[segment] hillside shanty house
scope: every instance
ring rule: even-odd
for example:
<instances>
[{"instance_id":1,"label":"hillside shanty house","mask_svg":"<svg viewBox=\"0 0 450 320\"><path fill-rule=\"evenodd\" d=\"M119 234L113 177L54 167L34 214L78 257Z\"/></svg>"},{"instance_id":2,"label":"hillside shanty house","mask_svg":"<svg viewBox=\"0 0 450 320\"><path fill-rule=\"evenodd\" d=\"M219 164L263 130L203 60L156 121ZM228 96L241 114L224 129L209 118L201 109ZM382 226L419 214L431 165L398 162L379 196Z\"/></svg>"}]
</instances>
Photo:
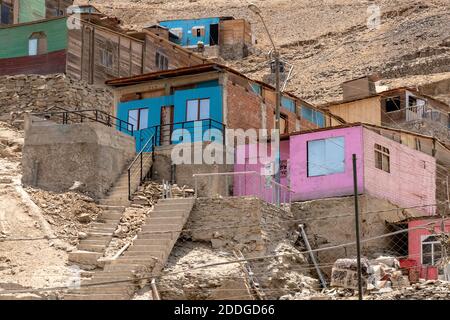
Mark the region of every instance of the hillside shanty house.
<instances>
[{"instance_id":1,"label":"hillside shanty house","mask_svg":"<svg viewBox=\"0 0 450 320\"><path fill-rule=\"evenodd\" d=\"M376 92L375 81L379 79L373 77L365 77L343 83L343 100L338 102L331 103L321 106L336 115L348 122L361 122L404 129L428 135L435 135L440 139L445 141L449 139L448 128L449 130L449 115L450 109L448 105L443 102L423 94L412 88L402 87L380 92Z\"/></svg>"},{"instance_id":2,"label":"hillside shanty house","mask_svg":"<svg viewBox=\"0 0 450 320\"><path fill-rule=\"evenodd\" d=\"M247 56L253 43L251 27L250 23L244 19L236 19L232 17L207 17L209 18L189 19L183 19L159 21L159 26L150 26L148 30L161 34L165 34L168 40L187 48L197 51L205 52L209 56L219 55L225 59L240 59ZM166 29L165 33L162 29Z\"/></svg>"},{"instance_id":3,"label":"hillside shanty house","mask_svg":"<svg viewBox=\"0 0 450 320\"><path fill-rule=\"evenodd\" d=\"M73 2L73 0L0 0L0 75L31 74L40 74L61 73L65 71L66 52L67 44L67 21L66 10Z\"/></svg>"},{"instance_id":4,"label":"hillside shanty house","mask_svg":"<svg viewBox=\"0 0 450 320\"><path fill-rule=\"evenodd\" d=\"M73 0L0 0L0 26L7 25L32 22L34 21L48 19L56 17L65 16L66 14L66 9L73 4Z\"/></svg>"},{"instance_id":5,"label":"hillside shanty house","mask_svg":"<svg viewBox=\"0 0 450 320\"><path fill-rule=\"evenodd\" d=\"M41 74L62 73L65 71L67 40L67 19L64 15L63 17L54 18L25 23L15 24L0 28L0 75L31 74Z\"/></svg>"},{"instance_id":6,"label":"hillside shanty house","mask_svg":"<svg viewBox=\"0 0 450 320\"><path fill-rule=\"evenodd\" d=\"M140 32L129 31L121 27L120 22L117 18L109 17L97 11L89 11L83 10L78 12L80 27L69 30L67 65L67 74L72 78L86 81L91 84L102 84L107 80L120 77L128 77L140 74L201 64L206 63L205 59L147 30Z\"/></svg>"},{"instance_id":7,"label":"hillside shanty house","mask_svg":"<svg viewBox=\"0 0 450 320\"><path fill-rule=\"evenodd\" d=\"M358 187L359 193L386 200L400 207L423 206L422 210L424 215L431 215L435 213L435 206L428 206L436 204L436 159L426 153L415 150L381 135L362 124L350 124L328 128L323 128L293 133L284 137L280 147L280 160L289 163L287 172L281 175L281 183L291 187L293 201L303 201L354 195L352 155L356 153L357 161ZM237 156L246 159L244 164L235 164L235 172L245 172L254 171L260 173L263 167L262 161L255 161L248 152L249 146L241 146L237 152ZM246 182L235 186L235 195L255 194L259 191L254 189L258 187L250 176Z\"/></svg>"},{"instance_id":8,"label":"hillside shanty house","mask_svg":"<svg viewBox=\"0 0 450 320\"><path fill-rule=\"evenodd\" d=\"M273 87L264 83L252 80L232 69L219 64L207 64L164 71L108 81L105 83L114 88L114 114L119 118L133 124L136 130L137 144L138 151L147 141L140 136L148 137L149 130L156 131L158 144L166 145L172 143L171 138L173 130L180 128L185 128L191 130L196 121L202 121L204 130L213 128L221 130L225 128L238 129L273 129L275 121L275 91ZM283 93L280 125L282 133L325 127L342 124L340 119L320 110L291 94Z\"/></svg>"}]
</instances>

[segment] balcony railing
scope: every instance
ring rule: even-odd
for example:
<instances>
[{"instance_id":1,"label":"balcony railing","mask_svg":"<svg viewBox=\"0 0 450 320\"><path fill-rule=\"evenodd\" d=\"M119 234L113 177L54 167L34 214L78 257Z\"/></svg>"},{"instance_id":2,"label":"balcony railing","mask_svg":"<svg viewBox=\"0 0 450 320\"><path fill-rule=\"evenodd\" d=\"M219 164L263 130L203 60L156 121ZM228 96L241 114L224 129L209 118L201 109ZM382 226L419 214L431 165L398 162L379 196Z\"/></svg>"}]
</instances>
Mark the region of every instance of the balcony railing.
<instances>
[{"instance_id":1,"label":"balcony railing","mask_svg":"<svg viewBox=\"0 0 450 320\"><path fill-rule=\"evenodd\" d=\"M133 136L134 132L134 128L133 124L127 122L100 110L95 109L77 110L67 110L63 108L59 107L55 107L56 110L51 110L43 112L35 113L31 113L32 116L37 117L43 119L39 121L52 121L56 123L60 123L64 125L71 124L89 122L96 122L111 127L116 126L117 130L131 135ZM34 119L33 122L37 122Z\"/></svg>"}]
</instances>

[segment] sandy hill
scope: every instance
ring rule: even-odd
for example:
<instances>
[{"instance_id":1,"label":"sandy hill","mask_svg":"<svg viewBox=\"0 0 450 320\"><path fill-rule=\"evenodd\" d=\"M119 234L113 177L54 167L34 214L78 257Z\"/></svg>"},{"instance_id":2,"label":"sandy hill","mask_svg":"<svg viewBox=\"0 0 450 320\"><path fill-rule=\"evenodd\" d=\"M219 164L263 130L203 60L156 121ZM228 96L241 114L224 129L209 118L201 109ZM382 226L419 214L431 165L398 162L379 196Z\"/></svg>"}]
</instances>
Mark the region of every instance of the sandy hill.
<instances>
[{"instance_id":1,"label":"sandy hill","mask_svg":"<svg viewBox=\"0 0 450 320\"><path fill-rule=\"evenodd\" d=\"M379 72L389 83L402 84L411 84L410 77L416 77L414 82L423 82L450 77L450 8L448 0L428 0L424 1L398 0L359 1L353 0L257 0L253 1L261 8L276 43L281 49L283 58L295 66L293 76L286 89L316 103L339 99L341 95L340 86L341 82L370 73ZM270 49L269 41L258 18L246 8L248 1L244 0L92 0L91 3L106 13L121 18L127 26L136 28L165 19L202 17L228 15L250 19L258 41L255 54L241 61L227 62L232 66L254 78L261 79L268 72L267 53ZM381 24L378 29L370 30L367 25L369 16L368 7L375 4L380 7L381 17Z\"/></svg>"}]
</instances>

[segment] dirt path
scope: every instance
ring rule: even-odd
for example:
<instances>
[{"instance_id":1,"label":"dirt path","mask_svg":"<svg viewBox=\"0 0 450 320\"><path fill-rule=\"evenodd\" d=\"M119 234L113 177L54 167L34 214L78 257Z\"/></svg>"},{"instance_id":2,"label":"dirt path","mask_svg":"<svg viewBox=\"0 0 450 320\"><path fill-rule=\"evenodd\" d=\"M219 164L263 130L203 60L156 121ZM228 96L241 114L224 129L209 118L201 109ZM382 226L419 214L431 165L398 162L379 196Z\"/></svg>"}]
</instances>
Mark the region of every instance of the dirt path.
<instances>
[{"instance_id":1,"label":"dirt path","mask_svg":"<svg viewBox=\"0 0 450 320\"><path fill-rule=\"evenodd\" d=\"M44 238L48 235L37 216L36 208L31 208L24 203L22 197L18 192L21 187L20 181L21 177L21 149L23 142L22 133L0 122L0 289L10 289L12 284L27 287L37 288L58 286L67 282L72 272L66 265L67 259L66 251L55 248L51 241L46 239L36 240L22 240L32 238Z\"/></svg>"}]
</instances>

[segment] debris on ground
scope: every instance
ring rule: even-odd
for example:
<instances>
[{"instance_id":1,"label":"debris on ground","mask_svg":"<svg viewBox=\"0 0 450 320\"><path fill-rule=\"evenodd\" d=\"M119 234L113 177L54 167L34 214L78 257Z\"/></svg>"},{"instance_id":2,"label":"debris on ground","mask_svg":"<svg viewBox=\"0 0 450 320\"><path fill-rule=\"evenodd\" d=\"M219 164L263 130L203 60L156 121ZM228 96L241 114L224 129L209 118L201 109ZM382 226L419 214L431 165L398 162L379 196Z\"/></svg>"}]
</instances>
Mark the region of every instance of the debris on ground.
<instances>
[{"instance_id":1,"label":"debris on ground","mask_svg":"<svg viewBox=\"0 0 450 320\"><path fill-rule=\"evenodd\" d=\"M184 299L193 300L216 299L253 299L245 284L245 277L240 264L227 264L208 267L195 270L190 270L194 267L210 264L228 262L236 258L229 252L213 250L209 245L200 243L194 243L189 241L183 242L179 241L172 251L168 261L167 267L163 270L163 274L168 273L180 272L180 273L164 275L157 281L158 290L163 300L177 300Z\"/></svg>"},{"instance_id":2,"label":"debris on ground","mask_svg":"<svg viewBox=\"0 0 450 320\"><path fill-rule=\"evenodd\" d=\"M84 233L88 230L91 223L96 221L97 217L102 211L94 202L91 197L75 192L58 193L29 187L25 189L30 195L32 199L36 204L45 213L45 218L52 227L56 235L72 245L76 245L80 239L79 235Z\"/></svg>"},{"instance_id":3,"label":"debris on ground","mask_svg":"<svg viewBox=\"0 0 450 320\"><path fill-rule=\"evenodd\" d=\"M412 284L412 285L400 288L387 293L373 294L364 299L371 300L450 300L450 282L439 280L430 280L420 279L418 283Z\"/></svg>"}]
</instances>

